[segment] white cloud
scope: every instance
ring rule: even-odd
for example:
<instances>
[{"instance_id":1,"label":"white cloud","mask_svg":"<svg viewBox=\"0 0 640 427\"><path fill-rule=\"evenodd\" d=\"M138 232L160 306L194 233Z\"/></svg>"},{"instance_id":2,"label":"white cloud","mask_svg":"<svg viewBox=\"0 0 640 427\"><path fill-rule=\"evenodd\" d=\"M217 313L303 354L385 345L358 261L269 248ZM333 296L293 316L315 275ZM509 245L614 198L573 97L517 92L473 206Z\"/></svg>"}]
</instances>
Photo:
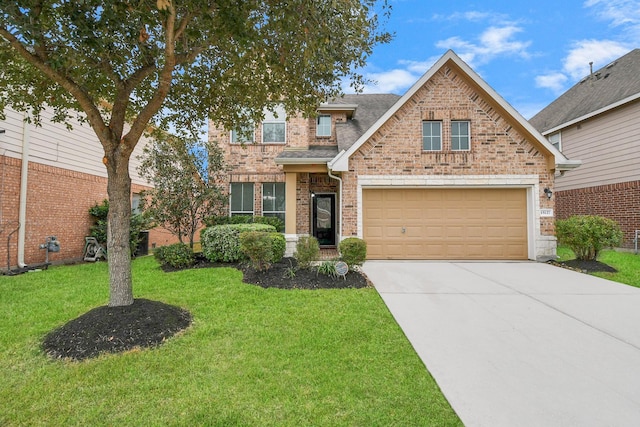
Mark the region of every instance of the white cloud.
<instances>
[{"instance_id":1,"label":"white cloud","mask_svg":"<svg viewBox=\"0 0 640 427\"><path fill-rule=\"evenodd\" d=\"M559 72L556 72L545 75L537 76L535 79L537 88L538 87L551 89L554 93L559 94L564 91L564 85L569 78L564 74Z\"/></svg>"},{"instance_id":2,"label":"white cloud","mask_svg":"<svg viewBox=\"0 0 640 427\"><path fill-rule=\"evenodd\" d=\"M593 70L598 69L621 56L629 52L630 48L624 44L616 41L608 40L583 40L574 44L574 45L566 57L563 62L563 71L569 75L575 81L589 74L590 70L589 62L593 62Z\"/></svg>"},{"instance_id":3,"label":"white cloud","mask_svg":"<svg viewBox=\"0 0 640 427\"><path fill-rule=\"evenodd\" d=\"M376 73L368 73L365 77L373 81L373 83L366 85L363 91L365 93L402 93L418 79L415 74L403 69L394 69L388 71Z\"/></svg>"},{"instance_id":4,"label":"white cloud","mask_svg":"<svg viewBox=\"0 0 640 427\"><path fill-rule=\"evenodd\" d=\"M630 26L640 27L640 1L636 0L587 0L584 5L589 8L593 8L595 13L603 20L610 21L613 27L622 26Z\"/></svg>"},{"instance_id":5,"label":"white cloud","mask_svg":"<svg viewBox=\"0 0 640 427\"><path fill-rule=\"evenodd\" d=\"M522 28L514 25L500 26L502 27L493 26L484 31L479 37L477 43L461 39L460 37L453 37L436 42L436 47L447 49L453 49L466 62L473 67L488 63L496 57L503 55L513 55L525 58L531 57L527 50L531 43L530 41L519 41L514 38L517 33L522 32Z\"/></svg>"}]
</instances>

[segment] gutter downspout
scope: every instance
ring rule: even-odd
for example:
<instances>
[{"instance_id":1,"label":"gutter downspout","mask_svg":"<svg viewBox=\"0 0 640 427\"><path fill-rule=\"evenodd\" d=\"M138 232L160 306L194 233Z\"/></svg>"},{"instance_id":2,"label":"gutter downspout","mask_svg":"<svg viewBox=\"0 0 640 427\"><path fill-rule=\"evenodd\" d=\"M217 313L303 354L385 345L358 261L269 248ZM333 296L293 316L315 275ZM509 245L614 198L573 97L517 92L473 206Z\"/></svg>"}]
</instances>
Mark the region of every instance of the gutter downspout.
<instances>
[{"instance_id":1,"label":"gutter downspout","mask_svg":"<svg viewBox=\"0 0 640 427\"><path fill-rule=\"evenodd\" d=\"M22 151L21 168L20 194L19 211L19 222L18 245L17 263L20 268L24 268L26 265L24 261L26 226L27 185L28 179L29 152L30 140L30 126L26 119L28 118L25 112L23 119Z\"/></svg>"},{"instance_id":2,"label":"gutter downspout","mask_svg":"<svg viewBox=\"0 0 640 427\"><path fill-rule=\"evenodd\" d=\"M328 176L339 181L339 217L338 240L338 245L342 239L343 214L343 197L342 190L343 182L341 178L333 175L331 170L328 164L327 165Z\"/></svg>"}]
</instances>

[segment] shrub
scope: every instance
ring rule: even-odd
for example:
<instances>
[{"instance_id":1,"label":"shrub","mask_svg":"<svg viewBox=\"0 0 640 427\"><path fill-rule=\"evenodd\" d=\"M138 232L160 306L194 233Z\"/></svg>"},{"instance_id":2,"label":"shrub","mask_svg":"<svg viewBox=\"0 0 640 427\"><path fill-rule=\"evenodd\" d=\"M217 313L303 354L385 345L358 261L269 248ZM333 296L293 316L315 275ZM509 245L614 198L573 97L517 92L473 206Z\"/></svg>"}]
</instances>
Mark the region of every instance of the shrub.
<instances>
[{"instance_id":1,"label":"shrub","mask_svg":"<svg viewBox=\"0 0 640 427\"><path fill-rule=\"evenodd\" d=\"M318 259L320 250L318 241L315 237L311 236L302 236L298 240L294 257L297 261L299 268L309 268L312 262Z\"/></svg>"},{"instance_id":2,"label":"shrub","mask_svg":"<svg viewBox=\"0 0 640 427\"><path fill-rule=\"evenodd\" d=\"M575 254L577 259L584 260L596 260L601 250L606 247L618 246L621 242L622 236L622 232L617 222L603 217L591 215L576 215L564 220L556 220L556 233L560 243L569 247Z\"/></svg>"},{"instance_id":3,"label":"shrub","mask_svg":"<svg viewBox=\"0 0 640 427\"><path fill-rule=\"evenodd\" d=\"M273 255L273 249L272 240L269 233L254 231L249 232L242 232L239 236L240 246L241 252L249 258L254 268L258 271L262 271L268 269L272 263Z\"/></svg>"},{"instance_id":4,"label":"shrub","mask_svg":"<svg viewBox=\"0 0 640 427\"><path fill-rule=\"evenodd\" d=\"M176 268L184 268L192 266L195 261L194 255L192 249L187 244L179 243L156 248L154 252L154 256L162 265L169 266Z\"/></svg>"},{"instance_id":5,"label":"shrub","mask_svg":"<svg viewBox=\"0 0 640 427\"><path fill-rule=\"evenodd\" d=\"M350 237L341 241L339 245L339 251L341 255L341 259L350 267L357 265L361 265L366 259L367 252L366 243L364 240L354 237Z\"/></svg>"},{"instance_id":6,"label":"shrub","mask_svg":"<svg viewBox=\"0 0 640 427\"><path fill-rule=\"evenodd\" d=\"M286 242L285 238L281 233L277 232L272 232L267 234L271 240L272 250L272 260L271 258L272 263L276 263L282 260L286 251Z\"/></svg>"},{"instance_id":7,"label":"shrub","mask_svg":"<svg viewBox=\"0 0 640 427\"><path fill-rule=\"evenodd\" d=\"M334 261L325 261L316 267L318 273L326 275L331 277L335 279L339 276L337 271L336 268L336 262Z\"/></svg>"},{"instance_id":8,"label":"shrub","mask_svg":"<svg viewBox=\"0 0 640 427\"><path fill-rule=\"evenodd\" d=\"M264 224L231 224L227 225L218 225L204 229L201 233L201 242L203 255L212 262L236 262L241 260L245 257L240 249L240 242L239 237L240 233L252 231L275 232L275 227Z\"/></svg>"},{"instance_id":9,"label":"shrub","mask_svg":"<svg viewBox=\"0 0 640 427\"><path fill-rule=\"evenodd\" d=\"M234 216L212 216L205 219L204 222L208 227L219 225L238 224L244 224L257 223L271 225L275 227L278 232L284 232L284 222L280 219L276 217L253 216L249 215L236 215Z\"/></svg>"},{"instance_id":10,"label":"shrub","mask_svg":"<svg viewBox=\"0 0 640 427\"><path fill-rule=\"evenodd\" d=\"M95 237L98 242L99 243L106 246L107 240L107 231L108 221L109 203L106 199L100 204L96 204L89 209L89 213L93 218L95 222L90 228L90 236ZM134 257L140 240L140 232L147 229L151 226L150 222L146 215L142 214L132 214L130 222L130 246L131 256Z\"/></svg>"}]
</instances>

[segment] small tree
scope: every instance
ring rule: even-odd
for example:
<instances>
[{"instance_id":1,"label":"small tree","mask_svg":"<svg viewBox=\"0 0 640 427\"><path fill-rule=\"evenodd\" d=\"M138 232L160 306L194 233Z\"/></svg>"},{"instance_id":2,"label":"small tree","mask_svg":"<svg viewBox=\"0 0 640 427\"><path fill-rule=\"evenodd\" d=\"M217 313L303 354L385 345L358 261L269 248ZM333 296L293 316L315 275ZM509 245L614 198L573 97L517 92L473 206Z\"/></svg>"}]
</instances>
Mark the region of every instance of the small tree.
<instances>
[{"instance_id":1,"label":"small tree","mask_svg":"<svg viewBox=\"0 0 640 427\"><path fill-rule=\"evenodd\" d=\"M576 215L564 220L560 220L556 221L556 231L557 237L560 243L569 247L575 254L577 259L582 260L596 260L602 248L618 246L621 242L622 236L622 232L618 223L612 220L600 216L586 215Z\"/></svg>"},{"instance_id":2,"label":"small tree","mask_svg":"<svg viewBox=\"0 0 640 427\"><path fill-rule=\"evenodd\" d=\"M227 199L222 186L217 184L214 178L215 174L221 172L223 167L223 155L216 143L205 144L199 141L185 141L165 133L157 132L154 145L146 146L141 157L142 162L138 169L141 175L146 178L153 184L154 188L143 192L141 205L145 211L156 223L178 237L181 243L188 239L189 247L193 248L195 234L206 217L221 214Z\"/></svg>"}]
</instances>

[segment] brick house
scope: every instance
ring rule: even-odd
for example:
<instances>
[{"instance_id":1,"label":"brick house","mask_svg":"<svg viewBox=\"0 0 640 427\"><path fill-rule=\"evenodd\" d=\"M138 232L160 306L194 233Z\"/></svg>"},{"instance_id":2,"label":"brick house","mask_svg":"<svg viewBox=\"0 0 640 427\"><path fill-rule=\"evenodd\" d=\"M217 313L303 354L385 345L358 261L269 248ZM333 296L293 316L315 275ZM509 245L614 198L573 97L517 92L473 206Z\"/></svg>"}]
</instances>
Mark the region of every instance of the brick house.
<instances>
[{"instance_id":1,"label":"brick house","mask_svg":"<svg viewBox=\"0 0 640 427\"><path fill-rule=\"evenodd\" d=\"M578 214L588 214L599 215L616 220L624 231L623 247L633 248L636 230L640 229L640 49L636 49L585 77L531 119L530 123L562 151L566 156L580 158L584 164L573 173L556 177L556 196L557 218L564 218Z\"/></svg>"},{"instance_id":2,"label":"brick house","mask_svg":"<svg viewBox=\"0 0 640 427\"><path fill-rule=\"evenodd\" d=\"M227 131L211 124L208 137L224 147L229 168L230 214L276 215L284 219L289 254L300 235L316 235L322 247L335 247L340 240L354 235L367 241L369 259L537 259L555 256L554 215L554 173L576 168L580 162L569 160L556 149L453 52L449 51L403 95L351 95L320 105L316 118L286 117L284 111L268 115L262 124L238 126L245 131Z\"/></svg>"},{"instance_id":3,"label":"brick house","mask_svg":"<svg viewBox=\"0 0 640 427\"><path fill-rule=\"evenodd\" d=\"M6 120L0 122L0 270L19 265L35 265L45 262L45 251L38 248L48 236L56 236L60 243L61 252L50 254L50 261L55 263L82 260L85 239L93 222L87 210L107 198L107 172L102 162L103 150L92 129L87 124L73 123L73 131L66 130L65 125L51 122L52 114L48 109L43 112L42 125L38 127L24 122L22 113L6 109ZM141 191L150 185L138 175L136 155L141 154L144 143L141 139L131 158L130 173L132 180L132 196L134 205ZM174 236L161 229L150 230L149 245L160 245L175 242Z\"/></svg>"}]
</instances>

